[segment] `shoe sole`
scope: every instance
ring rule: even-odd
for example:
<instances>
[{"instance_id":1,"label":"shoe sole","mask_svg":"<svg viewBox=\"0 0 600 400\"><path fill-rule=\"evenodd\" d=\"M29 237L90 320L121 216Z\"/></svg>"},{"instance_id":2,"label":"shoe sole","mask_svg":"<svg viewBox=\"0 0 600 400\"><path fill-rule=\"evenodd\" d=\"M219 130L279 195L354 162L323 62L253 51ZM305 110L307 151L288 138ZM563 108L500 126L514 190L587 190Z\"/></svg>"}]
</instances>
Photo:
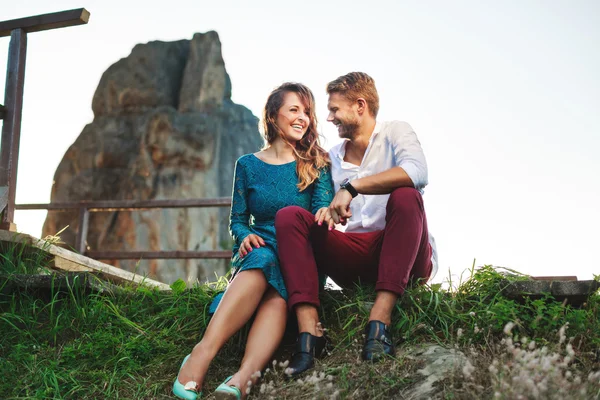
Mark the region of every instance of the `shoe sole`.
<instances>
[{"instance_id":1,"label":"shoe sole","mask_svg":"<svg viewBox=\"0 0 600 400\"><path fill-rule=\"evenodd\" d=\"M214 394L214 399L217 400L237 400L238 398L236 394L232 393L224 392L220 391L216 391Z\"/></svg>"},{"instance_id":2,"label":"shoe sole","mask_svg":"<svg viewBox=\"0 0 600 400\"><path fill-rule=\"evenodd\" d=\"M361 354L361 359L365 362L369 362L376 363L384 360L389 359L395 358L395 352L390 353L386 353L382 352L381 353L377 353L373 354L369 357L365 356L365 354Z\"/></svg>"}]
</instances>

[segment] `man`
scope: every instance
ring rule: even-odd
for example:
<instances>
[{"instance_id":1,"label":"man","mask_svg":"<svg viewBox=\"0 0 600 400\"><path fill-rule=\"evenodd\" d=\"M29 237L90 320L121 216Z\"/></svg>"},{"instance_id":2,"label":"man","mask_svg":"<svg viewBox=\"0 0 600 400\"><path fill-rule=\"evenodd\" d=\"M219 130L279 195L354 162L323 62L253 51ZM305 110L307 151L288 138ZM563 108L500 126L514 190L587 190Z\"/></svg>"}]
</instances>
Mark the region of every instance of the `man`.
<instances>
[{"instance_id":1,"label":"man","mask_svg":"<svg viewBox=\"0 0 600 400\"><path fill-rule=\"evenodd\" d=\"M296 313L300 332L295 353L287 371L290 375L295 376L313 366L315 357L323 350L325 343L318 317L319 273L327 275L343 288L358 282L375 284L376 297L365 331L366 337L362 353L363 360L375 360L394 353L394 345L388 328L391 323L391 314L397 299L402 295L410 279L426 281L437 267L434 263L421 192L427 183L427 166L421 146L412 128L405 122L378 122L379 97L373 79L365 73L353 72L335 79L327 85L329 115L327 120L337 126L340 138L347 139L330 150L334 187L339 188L327 211L315 216L298 207L287 207L278 212L275 223L281 268L289 295L288 306Z\"/></svg>"}]
</instances>

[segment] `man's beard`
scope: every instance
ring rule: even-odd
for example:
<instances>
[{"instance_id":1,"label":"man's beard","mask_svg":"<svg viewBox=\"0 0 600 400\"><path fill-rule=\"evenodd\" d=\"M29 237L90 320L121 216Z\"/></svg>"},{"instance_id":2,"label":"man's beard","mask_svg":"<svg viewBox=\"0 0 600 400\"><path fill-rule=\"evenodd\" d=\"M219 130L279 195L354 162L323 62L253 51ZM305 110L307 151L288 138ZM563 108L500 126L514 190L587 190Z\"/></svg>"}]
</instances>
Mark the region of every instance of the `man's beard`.
<instances>
[{"instance_id":1,"label":"man's beard","mask_svg":"<svg viewBox=\"0 0 600 400\"><path fill-rule=\"evenodd\" d=\"M353 121L349 121L347 122L341 123L341 124L338 128L338 133L340 138L349 139L351 140L354 139L358 132L359 126L358 122Z\"/></svg>"}]
</instances>

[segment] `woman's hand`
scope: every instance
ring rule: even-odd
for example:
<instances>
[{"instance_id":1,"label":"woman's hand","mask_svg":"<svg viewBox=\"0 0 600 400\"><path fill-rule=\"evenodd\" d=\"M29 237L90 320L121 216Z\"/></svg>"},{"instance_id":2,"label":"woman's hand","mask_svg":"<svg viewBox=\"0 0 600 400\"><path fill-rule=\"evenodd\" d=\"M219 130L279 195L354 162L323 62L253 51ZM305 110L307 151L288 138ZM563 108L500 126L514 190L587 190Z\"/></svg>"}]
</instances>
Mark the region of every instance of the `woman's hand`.
<instances>
[{"instance_id":1,"label":"woman's hand","mask_svg":"<svg viewBox=\"0 0 600 400\"><path fill-rule=\"evenodd\" d=\"M315 215L315 223L317 223L320 227L325 221L325 225L328 226L328 229L331 230L335 227L335 223L331 215L330 209L327 207L323 207L319 209Z\"/></svg>"},{"instance_id":2,"label":"woman's hand","mask_svg":"<svg viewBox=\"0 0 600 400\"><path fill-rule=\"evenodd\" d=\"M243 239L239 249L239 253L240 257L244 257L246 255L251 252L253 247L258 248L261 246L265 246L265 242L262 238L255 234L250 234Z\"/></svg>"}]
</instances>

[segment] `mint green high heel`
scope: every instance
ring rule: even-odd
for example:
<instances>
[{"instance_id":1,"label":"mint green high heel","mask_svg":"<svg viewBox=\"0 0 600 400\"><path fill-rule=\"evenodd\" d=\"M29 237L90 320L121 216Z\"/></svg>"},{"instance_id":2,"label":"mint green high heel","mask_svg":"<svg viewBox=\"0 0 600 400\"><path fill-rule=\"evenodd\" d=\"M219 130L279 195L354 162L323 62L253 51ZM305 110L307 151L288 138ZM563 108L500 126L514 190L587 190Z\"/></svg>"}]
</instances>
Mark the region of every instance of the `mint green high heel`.
<instances>
[{"instance_id":1,"label":"mint green high heel","mask_svg":"<svg viewBox=\"0 0 600 400\"><path fill-rule=\"evenodd\" d=\"M202 396L202 392L197 392L197 383L193 381L189 381L184 385L179 382L179 372L173 385L173 392L175 396L181 399L188 400L196 400ZM191 355L191 353L184 358L179 371L181 370Z\"/></svg>"},{"instance_id":2,"label":"mint green high heel","mask_svg":"<svg viewBox=\"0 0 600 400\"><path fill-rule=\"evenodd\" d=\"M234 386L230 386L226 384L234 376L229 376L223 383L219 385L215 391L215 400L241 400L242 396L241 390Z\"/></svg>"}]
</instances>

